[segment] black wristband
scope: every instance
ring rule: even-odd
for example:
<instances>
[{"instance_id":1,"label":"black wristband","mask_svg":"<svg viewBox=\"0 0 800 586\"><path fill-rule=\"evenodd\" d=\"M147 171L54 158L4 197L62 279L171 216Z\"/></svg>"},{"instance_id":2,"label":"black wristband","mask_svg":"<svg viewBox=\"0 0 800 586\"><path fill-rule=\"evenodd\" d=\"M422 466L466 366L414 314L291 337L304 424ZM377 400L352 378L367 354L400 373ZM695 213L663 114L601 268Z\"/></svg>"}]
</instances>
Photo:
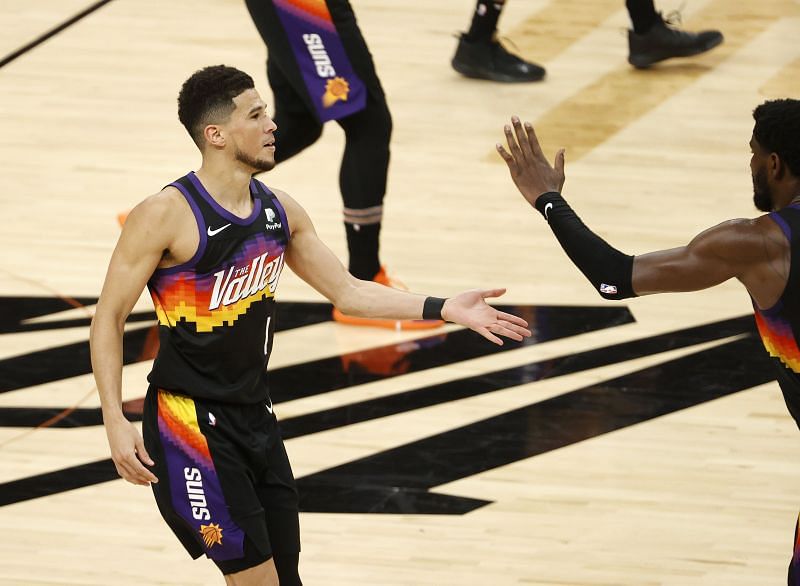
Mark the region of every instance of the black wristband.
<instances>
[{"instance_id":1,"label":"black wristband","mask_svg":"<svg viewBox=\"0 0 800 586\"><path fill-rule=\"evenodd\" d=\"M441 313L446 300L445 298L429 297L425 298L422 315L422 318L426 320L439 320L443 319Z\"/></svg>"}]
</instances>

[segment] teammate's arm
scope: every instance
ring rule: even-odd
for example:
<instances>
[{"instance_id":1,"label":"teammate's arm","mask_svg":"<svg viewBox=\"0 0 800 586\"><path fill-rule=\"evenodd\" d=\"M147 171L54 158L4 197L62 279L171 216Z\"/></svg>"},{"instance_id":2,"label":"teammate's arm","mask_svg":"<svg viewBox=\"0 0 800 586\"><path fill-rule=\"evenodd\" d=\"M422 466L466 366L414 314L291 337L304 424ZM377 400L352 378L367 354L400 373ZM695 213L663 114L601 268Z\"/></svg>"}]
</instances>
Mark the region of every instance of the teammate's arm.
<instances>
[{"instance_id":1,"label":"teammate's arm","mask_svg":"<svg viewBox=\"0 0 800 586\"><path fill-rule=\"evenodd\" d=\"M758 276L765 266L779 261L783 248L774 241L775 232L779 230L773 222L763 217L755 220L730 220L698 234L687 246L654 252L633 257L616 250L586 227L559 193L564 185L564 151L558 151L553 167L543 154L534 130L530 123L523 124L514 116L511 126L504 127L509 151L498 143L497 150L508 166L513 180L525 199L545 217L566 253L604 298L621 299L638 295L666 292L695 291L716 285L734 277L740 279L751 292L760 290Z\"/></svg>"},{"instance_id":2,"label":"teammate's arm","mask_svg":"<svg viewBox=\"0 0 800 586\"><path fill-rule=\"evenodd\" d=\"M328 299L338 308L347 314L364 317L376 317L400 319L417 319L423 316L423 308L426 296L389 288L370 281L359 280L351 275L332 252L319 238L309 217L303 208L284 192L275 191L285 209L292 233L286 254L286 262L294 272ZM441 310L442 319L463 325L472 329L496 344L503 344L498 335L518 341L531 335L524 320L513 315L498 311L484 303L486 298L497 297L505 293L504 289L468 291L446 300Z\"/></svg>"},{"instance_id":3,"label":"teammate's arm","mask_svg":"<svg viewBox=\"0 0 800 586\"><path fill-rule=\"evenodd\" d=\"M153 272L170 246L169 215L169 203L161 193L146 200L133 209L128 216L111 259L91 327L90 343L92 367L102 406L103 419L114 463L120 476L134 484L147 485L158 480L142 463L154 464L145 449L141 435L134 425L125 418L122 409L121 382L124 323Z\"/></svg>"}]
</instances>

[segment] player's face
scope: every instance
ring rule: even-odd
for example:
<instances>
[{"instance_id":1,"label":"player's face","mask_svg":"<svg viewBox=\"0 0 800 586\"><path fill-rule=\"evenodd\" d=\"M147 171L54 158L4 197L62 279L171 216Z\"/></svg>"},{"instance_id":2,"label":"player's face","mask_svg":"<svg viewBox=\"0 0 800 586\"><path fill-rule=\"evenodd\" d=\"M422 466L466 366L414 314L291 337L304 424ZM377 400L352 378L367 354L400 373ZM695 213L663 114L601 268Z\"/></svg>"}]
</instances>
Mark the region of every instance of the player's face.
<instances>
[{"instance_id":1,"label":"player's face","mask_svg":"<svg viewBox=\"0 0 800 586\"><path fill-rule=\"evenodd\" d=\"M763 150L754 137L750 140L750 146L752 154L750 163L753 186L753 199L755 207L759 210L765 212L771 212L774 208L774 203L770 187L767 180L766 163L768 156Z\"/></svg>"},{"instance_id":2,"label":"player's face","mask_svg":"<svg viewBox=\"0 0 800 586\"><path fill-rule=\"evenodd\" d=\"M266 112L266 106L255 89L248 89L233 100L236 107L232 113L227 128L233 147L233 153L236 160L252 168L254 172L270 171L275 165L275 143L274 131L278 128Z\"/></svg>"}]
</instances>

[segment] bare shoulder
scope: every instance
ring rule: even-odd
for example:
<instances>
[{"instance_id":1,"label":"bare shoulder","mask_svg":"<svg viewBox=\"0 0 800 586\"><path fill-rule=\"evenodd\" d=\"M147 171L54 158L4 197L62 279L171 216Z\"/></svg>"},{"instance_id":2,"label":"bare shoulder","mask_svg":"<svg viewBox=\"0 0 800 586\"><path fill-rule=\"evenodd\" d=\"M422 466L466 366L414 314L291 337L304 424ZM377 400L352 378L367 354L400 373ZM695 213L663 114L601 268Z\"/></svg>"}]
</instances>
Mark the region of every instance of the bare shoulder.
<instances>
[{"instance_id":1,"label":"bare shoulder","mask_svg":"<svg viewBox=\"0 0 800 586\"><path fill-rule=\"evenodd\" d=\"M728 220L706 230L697 236L692 242L690 246L728 260L747 263L754 261L765 260L765 255L769 257L782 254L788 243L783 235L781 229L776 222L766 214L757 218Z\"/></svg>"},{"instance_id":2,"label":"bare shoulder","mask_svg":"<svg viewBox=\"0 0 800 586\"><path fill-rule=\"evenodd\" d=\"M297 201L284 191L274 188L270 188L277 198L285 210L291 233L295 233L299 228L301 230L311 224L310 218L305 210Z\"/></svg>"},{"instance_id":3,"label":"bare shoulder","mask_svg":"<svg viewBox=\"0 0 800 586\"><path fill-rule=\"evenodd\" d=\"M168 248L176 232L175 227L180 226L193 217L191 209L183 196L176 188L169 186L159 192L147 197L132 209L127 218L123 227L122 238L134 238L141 244L147 244L164 249Z\"/></svg>"},{"instance_id":4,"label":"bare shoulder","mask_svg":"<svg viewBox=\"0 0 800 586\"><path fill-rule=\"evenodd\" d=\"M192 212L185 198L178 189L172 186L167 186L159 192L152 195L146 198L131 210L128 218L133 219L140 218L160 223L166 221L173 220L177 217L186 212Z\"/></svg>"}]
</instances>

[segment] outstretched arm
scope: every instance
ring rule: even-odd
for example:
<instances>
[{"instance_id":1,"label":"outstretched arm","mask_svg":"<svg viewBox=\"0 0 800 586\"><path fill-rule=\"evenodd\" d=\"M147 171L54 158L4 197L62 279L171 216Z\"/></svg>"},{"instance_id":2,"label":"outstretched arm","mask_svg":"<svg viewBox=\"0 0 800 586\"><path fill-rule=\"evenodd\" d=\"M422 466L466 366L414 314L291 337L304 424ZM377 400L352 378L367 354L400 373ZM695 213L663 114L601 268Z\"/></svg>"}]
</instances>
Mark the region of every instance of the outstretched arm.
<instances>
[{"instance_id":1,"label":"outstretched arm","mask_svg":"<svg viewBox=\"0 0 800 586\"><path fill-rule=\"evenodd\" d=\"M787 247L776 224L765 217L754 220L731 220L702 232L686 246L635 256L624 255L587 228L560 194L565 180L563 149L558 152L553 167L544 156L532 125L515 117L505 128L508 150L498 143L497 150L508 166L512 179L526 200L544 216L568 256L592 283L603 297L613 299L663 292L693 291L710 287L734 277L739 278L756 298L774 301L776 286L765 287L764 283L777 281L763 278L769 271L785 273L783 260Z\"/></svg>"},{"instance_id":2,"label":"outstretched arm","mask_svg":"<svg viewBox=\"0 0 800 586\"><path fill-rule=\"evenodd\" d=\"M422 317L426 296L390 288L373 282L356 279L344 267L338 259L318 237L310 219L302 207L286 194L275 190L286 212L291 230L291 238L286 254L286 262L294 272L332 302L341 311L355 316L403 319L418 319ZM485 303L485 299L502 295L505 289L490 289L464 292L445 301L440 314L441 318L468 327L494 343L503 344L500 335L518 341L531 335L525 320L507 313L498 311Z\"/></svg>"}]
</instances>

